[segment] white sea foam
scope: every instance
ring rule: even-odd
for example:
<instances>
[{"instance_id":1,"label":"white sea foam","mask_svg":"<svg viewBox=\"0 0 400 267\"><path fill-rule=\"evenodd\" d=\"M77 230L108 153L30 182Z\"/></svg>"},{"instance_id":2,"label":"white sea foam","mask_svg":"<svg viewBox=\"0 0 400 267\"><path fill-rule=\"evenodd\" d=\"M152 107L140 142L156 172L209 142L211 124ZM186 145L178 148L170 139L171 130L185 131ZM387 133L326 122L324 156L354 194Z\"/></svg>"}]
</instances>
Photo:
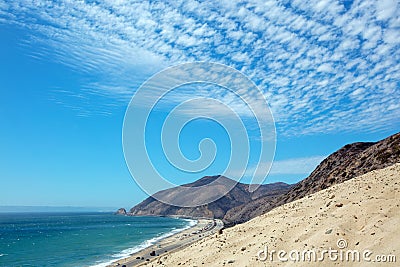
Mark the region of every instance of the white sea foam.
<instances>
[{"instance_id":1,"label":"white sea foam","mask_svg":"<svg viewBox=\"0 0 400 267\"><path fill-rule=\"evenodd\" d=\"M175 229L169 232L154 238L147 240L136 246L131 248L125 249L118 253L111 256L113 258L112 260L97 262L96 264L89 266L92 267L106 267L119 260L129 257L131 254L136 253L150 246L163 239L192 227L197 224L197 220L188 219L184 219L187 223L187 224L184 228Z\"/></svg>"}]
</instances>

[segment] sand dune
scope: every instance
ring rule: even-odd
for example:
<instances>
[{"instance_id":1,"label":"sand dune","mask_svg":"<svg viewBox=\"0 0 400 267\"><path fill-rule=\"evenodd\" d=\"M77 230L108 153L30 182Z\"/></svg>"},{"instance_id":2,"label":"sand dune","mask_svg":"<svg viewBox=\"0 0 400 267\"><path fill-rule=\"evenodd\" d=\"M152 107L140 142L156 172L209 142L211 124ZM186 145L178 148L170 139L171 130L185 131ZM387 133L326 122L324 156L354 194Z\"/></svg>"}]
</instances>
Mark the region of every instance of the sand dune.
<instances>
[{"instance_id":1,"label":"sand dune","mask_svg":"<svg viewBox=\"0 0 400 267\"><path fill-rule=\"evenodd\" d=\"M224 230L223 234L205 238L180 251L164 255L147 264L151 266L284 266L290 265L303 266L394 266L399 263L376 263L377 256L382 260L393 261L393 255L400 263L400 195L399 191L400 183L400 164L396 164L381 170L376 170L295 201L279 207L246 223ZM287 259L287 262L281 262L276 252L271 260L271 250L285 250L280 255L282 260ZM264 262L265 256L266 245L268 250L267 258ZM357 261L357 255L360 255L360 262ZM374 262L366 265L369 259ZM312 258L310 264L308 255ZM303 251L305 256L305 262L303 258Z\"/></svg>"}]
</instances>

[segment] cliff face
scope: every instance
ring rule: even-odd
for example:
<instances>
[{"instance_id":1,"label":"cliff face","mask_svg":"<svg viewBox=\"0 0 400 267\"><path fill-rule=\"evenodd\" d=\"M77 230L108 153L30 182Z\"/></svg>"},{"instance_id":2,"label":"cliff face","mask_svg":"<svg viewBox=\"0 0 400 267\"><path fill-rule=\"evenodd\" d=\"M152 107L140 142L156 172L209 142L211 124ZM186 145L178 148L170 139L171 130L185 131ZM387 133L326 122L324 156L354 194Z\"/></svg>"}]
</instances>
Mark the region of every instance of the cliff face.
<instances>
[{"instance_id":1,"label":"cliff face","mask_svg":"<svg viewBox=\"0 0 400 267\"><path fill-rule=\"evenodd\" d=\"M228 224L242 223L250 219L267 212L280 205L293 201L331 186L364 174L376 169L381 169L400 162L400 133L398 133L378 142L360 142L347 145L332 154L322 161L312 173L305 179L296 184L286 193L274 198L267 196L262 197L229 210L224 217L224 221Z\"/></svg>"},{"instance_id":2,"label":"cliff face","mask_svg":"<svg viewBox=\"0 0 400 267\"><path fill-rule=\"evenodd\" d=\"M141 203L131 209L128 214L133 215L175 215L195 217L206 217L222 219L228 226L233 224L242 223L259 215L266 213L276 207L319 191L335 184L341 183L345 181L376 169L381 169L396 163L400 163L400 133L396 134L378 142L360 142L347 145L332 154L319 164L315 170L305 179L294 185L290 185L282 183L278 183L263 185L255 192L250 193L246 184L238 183L230 192L220 199L209 204L194 208L182 208L164 204L151 197L148 198ZM206 191L197 193L195 195L185 196L180 195L176 188L173 188L156 193L159 194L166 194L180 199L184 202L189 197L206 198L208 194ZM197 187L209 183L220 176L209 176L184 186ZM214 190L220 190L234 182L234 181L225 177L221 177L217 186Z\"/></svg>"}]
</instances>

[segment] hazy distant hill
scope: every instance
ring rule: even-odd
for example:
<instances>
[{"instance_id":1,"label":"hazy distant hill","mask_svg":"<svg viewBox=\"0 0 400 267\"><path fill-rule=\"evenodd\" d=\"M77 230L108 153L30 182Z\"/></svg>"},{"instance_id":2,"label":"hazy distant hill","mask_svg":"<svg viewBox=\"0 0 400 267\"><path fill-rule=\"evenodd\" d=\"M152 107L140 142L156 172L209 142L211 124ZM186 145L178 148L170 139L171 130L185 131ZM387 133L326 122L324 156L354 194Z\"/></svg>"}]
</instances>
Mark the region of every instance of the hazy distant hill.
<instances>
[{"instance_id":1,"label":"hazy distant hill","mask_svg":"<svg viewBox=\"0 0 400 267\"><path fill-rule=\"evenodd\" d=\"M194 208L182 208L164 204L150 197L131 209L129 214L134 215L177 215L195 217L221 218L228 225L241 223L267 212L276 207L342 182L361 175L376 169L381 169L400 162L400 133L396 134L378 142L360 142L347 145L332 154L319 164L315 170L305 179L294 185L290 185L283 183L278 183L263 185L255 192L250 193L246 184L238 183L230 192L220 199L207 205ZM221 177L216 185L207 191L198 191L191 195L185 195L179 194L179 189L173 188L155 193L175 199L180 199L183 203L194 198L205 199L212 190L221 190L235 181L225 177ZM211 182L220 176L207 176L184 186L197 187Z\"/></svg>"},{"instance_id":2,"label":"hazy distant hill","mask_svg":"<svg viewBox=\"0 0 400 267\"><path fill-rule=\"evenodd\" d=\"M64 206L0 206L0 213L34 213L39 212L37 213L47 212L51 213L52 212L111 212L115 210L115 207L84 207Z\"/></svg>"}]
</instances>

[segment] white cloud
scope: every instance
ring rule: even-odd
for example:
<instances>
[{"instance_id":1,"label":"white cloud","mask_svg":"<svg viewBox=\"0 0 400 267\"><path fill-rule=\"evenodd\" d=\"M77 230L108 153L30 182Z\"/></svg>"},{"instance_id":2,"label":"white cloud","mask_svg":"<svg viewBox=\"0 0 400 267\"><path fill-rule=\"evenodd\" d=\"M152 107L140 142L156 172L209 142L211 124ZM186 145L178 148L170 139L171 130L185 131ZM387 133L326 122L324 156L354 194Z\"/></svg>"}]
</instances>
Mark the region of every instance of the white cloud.
<instances>
[{"instance_id":1,"label":"white cloud","mask_svg":"<svg viewBox=\"0 0 400 267\"><path fill-rule=\"evenodd\" d=\"M254 80L267 96L277 122L278 132L285 135L307 134L342 131L372 131L380 129L395 129L399 125L400 111L396 104L400 102L399 86L400 82L400 12L397 0L354 0L350 7L338 0L282 1L263 1L259 0L212 2L182 1L148 2L104 1L99 2L26 0L0 1L0 23L12 24L28 29L31 35L26 44L34 47L39 43L42 50L29 49L34 57L49 57L76 70L88 73L92 80L88 81L82 92L98 93L126 100L135 88L148 77L164 67L179 63L198 60L224 63L243 71ZM208 97L217 97L222 94L217 90L209 90Z\"/></svg>"},{"instance_id":2,"label":"white cloud","mask_svg":"<svg viewBox=\"0 0 400 267\"><path fill-rule=\"evenodd\" d=\"M334 70L331 65L331 64L328 63L324 63L320 65L317 69L318 72L333 72Z\"/></svg>"},{"instance_id":3,"label":"white cloud","mask_svg":"<svg viewBox=\"0 0 400 267\"><path fill-rule=\"evenodd\" d=\"M397 8L398 4L398 1L396 0L381 0L376 2L376 6L377 18L379 20L385 20L390 18L394 15L396 15Z\"/></svg>"}]
</instances>

